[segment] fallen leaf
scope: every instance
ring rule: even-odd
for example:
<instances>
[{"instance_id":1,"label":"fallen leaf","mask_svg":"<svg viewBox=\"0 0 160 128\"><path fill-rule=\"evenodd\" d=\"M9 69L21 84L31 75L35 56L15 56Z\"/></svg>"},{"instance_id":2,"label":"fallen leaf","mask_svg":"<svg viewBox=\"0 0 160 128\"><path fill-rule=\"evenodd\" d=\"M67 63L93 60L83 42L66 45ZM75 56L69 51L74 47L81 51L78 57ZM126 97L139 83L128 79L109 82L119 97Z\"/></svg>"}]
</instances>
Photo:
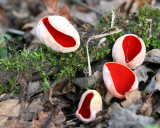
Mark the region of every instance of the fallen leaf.
<instances>
[{"instance_id":1,"label":"fallen leaf","mask_svg":"<svg viewBox=\"0 0 160 128\"><path fill-rule=\"evenodd\" d=\"M44 11L42 12L38 15L36 16L34 21L27 23L22 27L22 30L26 30L31 29L31 31L30 31L32 35L34 35L35 37L36 32L35 34L36 30L36 26L38 21L42 18L46 16L50 16L49 15L48 11ZM36 37L36 39L37 39L37 38Z\"/></svg>"},{"instance_id":2,"label":"fallen leaf","mask_svg":"<svg viewBox=\"0 0 160 128\"><path fill-rule=\"evenodd\" d=\"M160 95L159 91L155 90L157 91L154 91L150 93L146 96L146 100L144 100L144 103L140 109L140 113L146 116L150 116L153 112L154 114L155 109L156 111L155 106L158 106L156 105L160 103L156 101L159 101L159 95L160 97L159 93Z\"/></svg>"},{"instance_id":3,"label":"fallen leaf","mask_svg":"<svg viewBox=\"0 0 160 128\"><path fill-rule=\"evenodd\" d=\"M100 1L94 0L86 0L86 2L87 2L89 6L96 8L98 8L99 4Z\"/></svg>"},{"instance_id":4,"label":"fallen leaf","mask_svg":"<svg viewBox=\"0 0 160 128\"><path fill-rule=\"evenodd\" d=\"M59 79L60 80L54 82L53 85L50 85L54 88L53 89L52 91L53 95L60 95L65 94L71 92L75 92L76 90L75 85L69 82L70 83L68 83L66 78L63 78Z\"/></svg>"},{"instance_id":5,"label":"fallen leaf","mask_svg":"<svg viewBox=\"0 0 160 128\"><path fill-rule=\"evenodd\" d=\"M25 121L21 119L22 120L13 119L11 120L7 120L5 124L6 127L9 128L21 128L26 127L26 124L28 128L31 124L30 122L25 123L27 122Z\"/></svg>"},{"instance_id":6,"label":"fallen leaf","mask_svg":"<svg viewBox=\"0 0 160 128\"><path fill-rule=\"evenodd\" d=\"M112 128L143 128L148 124L152 123L155 120L151 117L144 116L140 115L135 115L137 114L133 113L127 109L122 108L118 103L114 103L112 112L111 113L111 117L109 121L108 122L109 127Z\"/></svg>"},{"instance_id":7,"label":"fallen leaf","mask_svg":"<svg viewBox=\"0 0 160 128\"><path fill-rule=\"evenodd\" d=\"M76 88L73 84L69 82L67 85L65 85L62 91L62 94L65 94L71 92L76 92Z\"/></svg>"},{"instance_id":8,"label":"fallen leaf","mask_svg":"<svg viewBox=\"0 0 160 128\"><path fill-rule=\"evenodd\" d=\"M130 92L126 92L125 95L126 100L122 102L121 103L122 106L124 107L129 105L133 103L140 102L141 102L142 95L140 91L138 90L134 90Z\"/></svg>"},{"instance_id":9,"label":"fallen leaf","mask_svg":"<svg viewBox=\"0 0 160 128\"><path fill-rule=\"evenodd\" d=\"M71 11L71 15L72 17L81 21L85 23L88 23L92 25L96 25L96 21L98 21L98 19L97 15L93 12L87 12L89 13L79 11L79 9L78 11L76 6L72 6L71 10L69 11Z\"/></svg>"},{"instance_id":10,"label":"fallen leaf","mask_svg":"<svg viewBox=\"0 0 160 128\"><path fill-rule=\"evenodd\" d=\"M145 90L149 92L151 92L155 90L155 80L157 75L160 74L160 69L159 69L156 74L156 75L152 77L150 82L147 86Z\"/></svg>"},{"instance_id":11,"label":"fallen leaf","mask_svg":"<svg viewBox=\"0 0 160 128\"><path fill-rule=\"evenodd\" d=\"M5 33L6 33L7 30L10 23L9 18L7 15L7 13L4 9L0 7L0 34Z\"/></svg>"},{"instance_id":12,"label":"fallen leaf","mask_svg":"<svg viewBox=\"0 0 160 128\"><path fill-rule=\"evenodd\" d=\"M68 19L69 20L71 20L70 11L67 5L65 3L60 9L57 5L59 0L44 0L46 6L49 13L53 15L59 15L64 17Z\"/></svg>"},{"instance_id":13,"label":"fallen leaf","mask_svg":"<svg viewBox=\"0 0 160 128\"><path fill-rule=\"evenodd\" d=\"M66 96L65 98L62 94L62 96L58 96L57 98L57 96L52 98L52 102L55 104L57 104L61 107L59 108L63 108L61 109L69 107L71 106L71 102L70 101L66 99ZM65 95L71 94L69 93ZM72 98L74 98L73 96ZM68 96L67 97L68 99Z\"/></svg>"},{"instance_id":14,"label":"fallen leaf","mask_svg":"<svg viewBox=\"0 0 160 128\"><path fill-rule=\"evenodd\" d=\"M36 82L29 82L29 84L27 88L27 94L31 97L33 95L42 91L41 88L42 86L39 81L34 81Z\"/></svg>"},{"instance_id":15,"label":"fallen leaf","mask_svg":"<svg viewBox=\"0 0 160 128\"><path fill-rule=\"evenodd\" d=\"M156 78L155 82L155 86L154 89L156 89L160 91L160 73L158 75L157 73L155 80Z\"/></svg>"},{"instance_id":16,"label":"fallen leaf","mask_svg":"<svg viewBox=\"0 0 160 128\"><path fill-rule=\"evenodd\" d=\"M31 34L34 35L35 35L35 30L37 23L37 21L33 21L33 22L28 23L23 26L22 29L24 30L31 29Z\"/></svg>"},{"instance_id":17,"label":"fallen leaf","mask_svg":"<svg viewBox=\"0 0 160 128\"><path fill-rule=\"evenodd\" d=\"M32 122L33 126L30 127L32 128L47 127L48 125L55 124L59 124L65 121L65 117L62 111L57 107L54 108L56 109L54 109L50 112L42 112L38 113L38 119L40 120L37 120L33 119Z\"/></svg>"},{"instance_id":18,"label":"fallen leaf","mask_svg":"<svg viewBox=\"0 0 160 128\"><path fill-rule=\"evenodd\" d=\"M129 104L129 105L124 107L124 108L129 110L133 113L139 113L139 111L143 104L143 102L137 102L139 103L135 103Z\"/></svg>"},{"instance_id":19,"label":"fallen leaf","mask_svg":"<svg viewBox=\"0 0 160 128\"><path fill-rule=\"evenodd\" d=\"M17 99L10 99L0 102L0 126L3 126L9 117L15 117L19 116L21 108L21 104L18 102L21 102Z\"/></svg>"},{"instance_id":20,"label":"fallen leaf","mask_svg":"<svg viewBox=\"0 0 160 128\"><path fill-rule=\"evenodd\" d=\"M26 11L22 12L21 11L19 12L15 10L13 10L12 13L16 18L21 19L27 18L29 16L29 12Z\"/></svg>"},{"instance_id":21,"label":"fallen leaf","mask_svg":"<svg viewBox=\"0 0 160 128\"><path fill-rule=\"evenodd\" d=\"M150 62L160 64L160 49L154 49L152 50L148 52L147 52L145 57L144 62Z\"/></svg>"},{"instance_id":22,"label":"fallen leaf","mask_svg":"<svg viewBox=\"0 0 160 128\"><path fill-rule=\"evenodd\" d=\"M100 0L99 3L99 9L104 13L113 9L113 8L118 9L120 5L124 4L125 2L125 0L114 0L110 1L106 0L108 1L104 0Z\"/></svg>"},{"instance_id":23,"label":"fallen leaf","mask_svg":"<svg viewBox=\"0 0 160 128\"><path fill-rule=\"evenodd\" d=\"M28 107L28 109L27 107L28 112L32 112L37 113L41 112L44 108L43 109L43 104L40 98L36 99L34 99Z\"/></svg>"},{"instance_id":24,"label":"fallen leaf","mask_svg":"<svg viewBox=\"0 0 160 128\"><path fill-rule=\"evenodd\" d=\"M97 48L104 49L102 48L106 47L106 38L102 38L99 42L97 46Z\"/></svg>"},{"instance_id":25,"label":"fallen leaf","mask_svg":"<svg viewBox=\"0 0 160 128\"><path fill-rule=\"evenodd\" d=\"M150 97L143 105L140 109L140 113L146 116L150 116L153 110L152 107L152 99Z\"/></svg>"},{"instance_id":26,"label":"fallen leaf","mask_svg":"<svg viewBox=\"0 0 160 128\"><path fill-rule=\"evenodd\" d=\"M136 3L138 8L141 9L144 5L149 6L151 6L152 2L152 0L135 0L135 4Z\"/></svg>"},{"instance_id":27,"label":"fallen leaf","mask_svg":"<svg viewBox=\"0 0 160 128\"><path fill-rule=\"evenodd\" d=\"M135 73L137 77L139 82L143 82L142 81L145 83L148 79L148 77L147 73L150 72L154 72L152 70L148 68L144 65L141 65L137 67L134 71L134 73Z\"/></svg>"},{"instance_id":28,"label":"fallen leaf","mask_svg":"<svg viewBox=\"0 0 160 128\"><path fill-rule=\"evenodd\" d=\"M91 76L87 77L82 77L74 79L71 81L73 83L77 86L83 89L85 89L94 85L99 82L103 80L102 73L99 71L98 71L94 72L95 73Z\"/></svg>"},{"instance_id":29,"label":"fallen leaf","mask_svg":"<svg viewBox=\"0 0 160 128\"><path fill-rule=\"evenodd\" d=\"M126 2L122 4L121 4L119 8L120 8L121 13L126 14L137 12L137 10L142 8L144 6L149 6L150 7L154 5L154 0L126 0Z\"/></svg>"}]
</instances>

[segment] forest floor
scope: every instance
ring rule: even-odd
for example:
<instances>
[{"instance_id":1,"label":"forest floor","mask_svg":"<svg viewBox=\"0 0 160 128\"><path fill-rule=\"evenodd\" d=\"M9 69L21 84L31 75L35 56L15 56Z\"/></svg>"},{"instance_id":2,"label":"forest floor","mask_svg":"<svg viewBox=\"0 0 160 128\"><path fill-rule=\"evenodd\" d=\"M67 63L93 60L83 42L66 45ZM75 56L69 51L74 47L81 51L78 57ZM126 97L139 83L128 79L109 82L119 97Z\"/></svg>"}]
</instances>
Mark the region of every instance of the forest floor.
<instances>
[{"instance_id":1,"label":"forest floor","mask_svg":"<svg viewBox=\"0 0 160 128\"><path fill-rule=\"evenodd\" d=\"M160 9L160 2L153 0L76 0L20 0L0 0L0 128L79 128L109 128L160 128ZM125 93L123 99L116 98L108 99L108 92L105 86L104 80L103 67L105 63L114 61L112 57L112 46L117 39L124 34L136 34L144 40L146 46L146 52L144 60L142 64L132 70L138 79L138 88L134 90ZM63 16L68 19L77 30L80 36L81 44L80 48L76 52L70 53L61 53L53 51L42 43L37 37L35 32L38 21L44 17L51 15L58 15ZM102 109L96 113L95 119L90 122L86 123L76 117L76 112L82 96L87 90L95 90L99 93L102 100ZM94 102L91 106L97 106Z\"/></svg>"}]
</instances>

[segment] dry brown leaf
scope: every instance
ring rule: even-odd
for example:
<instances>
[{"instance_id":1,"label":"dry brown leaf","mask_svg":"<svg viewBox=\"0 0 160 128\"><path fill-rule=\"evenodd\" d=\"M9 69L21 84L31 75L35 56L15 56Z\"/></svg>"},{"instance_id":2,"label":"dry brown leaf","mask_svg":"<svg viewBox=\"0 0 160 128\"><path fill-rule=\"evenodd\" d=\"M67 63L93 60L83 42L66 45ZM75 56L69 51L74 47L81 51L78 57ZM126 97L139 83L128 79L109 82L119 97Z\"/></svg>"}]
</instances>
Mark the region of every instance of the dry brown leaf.
<instances>
[{"instance_id":1,"label":"dry brown leaf","mask_svg":"<svg viewBox=\"0 0 160 128\"><path fill-rule=\"evenodd\" d=\"M37 120L33 119L32 122L33 126L32 124L31 128L38 128L44 126L42 127L46 126L45 127L48 125L55 124L59 124L65 121L65 117L62 111L60 111L60 110L57 106L54 111L53 109L51 112L42 112L38 113L38 119L40 120Z\"/></svg>"},{"instance_id":2,"label":"dry brown leaf","mask_svg":"<svg viewBox=\"0 0 160 128\"><path fill-rule=\"evenodd\" d=\"M49 15L48 11L44 11L42 12L38 15L36 16L34 21L27 23L22 27L22 30L26 30L31 29L31 34L35 36L35 32L37 23L40 19L46 16L50 16Z\"/></svg>"},{"instance_id":3,"label":"dry brown leaf","mask_svg":"<svg viewBox=\"0 0 160 128\"><path fill-rule=\"evenodd\" d=\"M34 81L36 82L29 82L29 84L27 88L27 95L31 97L32 96L37 93L41 92L42 91L41 88L42 86L40 82L38 81Z\"/></svg>"},{"instance_id":4,"label":"dry brown leaf","mask_svg":"<svg viewBox=\"0 0 160 128\"><path fill-rule=\"evenodd\" d=\"M141 65L137 67L134 71L134 73L135 73L137 77L139 82L143 81L145 84L146 82L147 81L149 76L148 75L147 73L149 72L153 72L149 67L148 69L145 65Z\"/></svg>"},{"instance_id":5,"label":"dry brown leaf","mask_svg":"<svg viewBox=\"0 0 160 128\"><path fill-rule=\"evenodd\" d=\"M152 0L135 0L135 4L136 3L138 8L140 9L141 8L145 5L151 6L150 5L152 4Z\"/></svg>"},{"instance_id":6,"label":"dry brown leaf","mask_svg":"<svg viewBox=\"0 0 160 128\"><path fill-rule=\"evenodd\" d=\"M2 95L1 93L0 98L2 98L7 94L5 93L3 94Z\"/></svg>"},{"instance_id":7,"label":"dry brown leaf","mask_svg":"<svg viewBox=\"0 0 160 128\"><path fill-rule=\"evenodd\" d=\"M149 92L153 92L155 90L155 86L156 78L160 73L160 69L156 72L155 76L152 77L149 84L147 85L146 90ZM157 85L156 84L156 86L157 86Z\"/></svg>"},{"instance_id":8,"label":"dry brown leaf","mask_svg":"<svg viewBox=\"0 0 160 128\"><path fill-rule=\"evenodd\" d=\"M15 117L19 116L21 108L21 104L20 104L18 99L10 99L0 102L0 126L4 125L4 124L7 120L9 117Z\"/></svg>"},{"instance_id":9,"label":"dry brown leaf","mask_svg":"<svg viewBox=\"0 0 160 128\"><path fill-rule=\"evenodd\" d=\"M100 1L96 0L86 0L86 2L87 2L89 6L96 8L98 8L99 4Z\"/></svg>"},{"instance_id":10,"label":"dry brown leaf","mask_svg":"<svg viewBox=\"0 0 160 128\"><path fill-rule=\"evenodd\" d=\"M7 30L10 23L10 22L7 16L7 13L4 9L0 8L0 34L5 33L6 33Z\"/></svg>"},{"instance_id":11,"label":"dry brown leaf","mask_svg":"<svg viewBox=\"0 0 160 128\"><path fill-rule=\"evenodd\" d=\"M154 89L156 89L160 91L160 73L156 76L155 85Z\"/></svg>"},{"instance_id":12,"label":"dry brown leaf","mask_svg":"<svg viewBox=\"0 0 160 128\"><path fill-rule=\"evenodd\" d=\"M43 106L43 104L40 98L36 98L38 99L34 99L30 105L29 104L28 111L31 112L38 113L44 109Z\"/></svg>"},{"instance_id":13,"label":"dry brown leaf","mask_svg":"<svg viewBox=\"0 0 160 128\"><path fill-rule=\"evenodd\" d=\"M96 71L95 73L94 71L94 74L88 77L83 77L77 78L72 80L72 84L73 83L77 86L83 89L88 88L86 87L90 87L96 84L97 83L98 83L103 80L102 73L100 71Z\"/></svg>"},{"instance_id":14,"label":"dry brown leaf","mask_svg":"<svg viewBox=\"0 0 160 128\"><path fill-rule=\"evenodd\" d=\"M60 95L65 94L71 92L75 92L76 90L76 89L75 85L71 83L67 83L66 79L63 79L62 77L62 81L60 81L54 85L56 86L53 87L52 93L55 95Z\"/></svg>"},{"instance_id":15,"label":"dry brown leaf","mask_svg":"<svg viewBox=\"0 0 160 128\"><path fill-rule=\"evenodd\" d=\"M97 20L98 22L98 16L93 12L87 12L89 13L79 11L79 9L78 11L76 6L72 6L71 11L71 13L72 17L77 19L85 23L90 23L88 24L95 25L96 23Z\"/></svg>"},{"instance_id":16,"label":"dry brown leaf","mask_svg":"<svg viewBox=\"0 0 160 128\"><path fill-rule=\"evenodd\" d=\"M53 15L58 15L63 16L69 20L71 20L70 11L67 5L65 4L61 7L63 8L59 8L58 5L57 6L59 0L44 0L46 6L49 13Z\"/></svg>"},{"instance_id":17,"label":"dry brown leaf","mask_svg":"<svg viewBox=\"0 0 160 128\"><path fill-rule=\"evenodd\" d=\"M133 91L125 93L126 100L122 102L121 103L122 106L124 107L129 105L133 103L140 102L141 102L142 95L140 91L138 90L133 90Z\"/></svg>"},{"instance_id":18,"label":"dry brown leaf","mask_svg":"<svg viewBox=\"0 0 160 128\"><path fill-rule=\"evenodd\" d=\"M152 107L152 99L148 99L143 105L140 110L140 113L146 116L150 116L153 110Z\"/></svg>"},{"instance_id":19,"label":"dry brown leaf","mask_svg":"<svg viewBox=\"0 0 160 128\"><path fill-rule=\"evenodd\" d=\"M126 14L137 12L138 9L140 9L145 5L150 7L154 5L155 1L153 0L126 0L126 2L122 4L119 8L120 8L121 13Z\"/></svg>"},{"instance_id":20,"label":"dry brown leaf","mask_svg":"<svg viewBox=\"0 0 160 128\"><path fill-rule=\"evenodd\" d=\"M34 35L35 35L35 30L37 23L37 21L33 21L33 22L28 23L23 26L22 29L24 30L31 29L31 34ZM33 28L33 29L32 30L32 28Z\"/></svg>"},{"instance_id":21,"label":"dry brown leaf","mask_svg":"<svg viewBox=\"0 0 160 128\"><path fill-rule=\"evenodd\" d=\"M26 121L22 120L13 119L11 120L7 120L7 122L5 124L6 127L9 128L22 128L26 126ZM28 122L27 121L27 126L30 126L32 124Z\"/></svg>"},{"instance_id":22,"label":"dry brown leaf","mask_svg":"<svg viewBox=\"0 0 160 128\"><path fill-rule=\"evenodd\" d=\"M160 49L154 49L146 53L146 56L144 61L147 62L157 63L160 64Z\"/></svg>"},{"instance_id":23,"label":"dry brown leaf","mask_svg":"<svg viewBox=\"0 0 160 128\"><path fill-rule=\"evenodd\" d=\"M12 10L12 14L17 18L20 19L24 19L28 17L29 16L29 12L17 12L16 10Z\"/></svg>"},{"instance_id":24,"label":"dry brown leaf","mask_svg":"<svg viewBox=\"0 0 160 128\"><path fill-rule=\"evenodd\" d=\"M159 93L160 95L159 91L154 91L152 92L146 96L146 100L140 109L140 113L146 116L150 116L153 112L154 114L154 112L156 109L154 111L155 106L159 104L159 95L160 97Z\"/></svg>"}]
</instances>

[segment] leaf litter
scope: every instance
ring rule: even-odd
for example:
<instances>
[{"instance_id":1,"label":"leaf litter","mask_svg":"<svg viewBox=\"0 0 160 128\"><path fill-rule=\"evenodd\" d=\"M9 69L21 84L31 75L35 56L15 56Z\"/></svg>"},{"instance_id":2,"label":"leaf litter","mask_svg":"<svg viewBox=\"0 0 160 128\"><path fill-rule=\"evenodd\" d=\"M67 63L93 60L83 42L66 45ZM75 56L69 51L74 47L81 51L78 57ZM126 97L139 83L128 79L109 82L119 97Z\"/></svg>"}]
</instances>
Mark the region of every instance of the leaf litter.
<instances>
[{"instance_id":1,"label":"leaf litter","mask_svg":"<svg viewBox=\"0 0 160 128\"><path fill-rule=\"evenodd\" d=\"M63 127L103 127L118 128L131 127L136 128L147 127L148 124L156 123L160 113L160 99L159 101L160 93L160 69L156 70L152 67L150 67L150 64L160 65L160 49L153 49L147 53L143 64L134 70L138 78L139 82L142 82L146 84L144 91L137 90L129 92L125 94L126 99L122 101L115 98L111 100L111 102L109 105L104 103L104 110L97 114L95 121L87 125L79 121L75 116L75 112L77 108L81 95L85 90L87 88L94 88L104 97L107 91L102 80L102 65L97 68L93 65L94 74L88 77L79 77L74 79L70 82L65 78L60 79L51 83L51 87L50 90L44 93L41 89L43 83L39 80L41 76L34 80L29 80L24 77L25 74L18 74L16 81L17 85L21 87L21 91L19 95L11 94L4 94L0 96L0 126L8 128L12 127L17 128L24 127L35 128L46 127L50 128ZM59 15L64 16L71 21L73 17L75 23L80 24L83 22L88 23L94 25L93 21L100 19L95 12L75 4L69 6L63 3L62 2L62 7L58 7L58 0L45 0L42 7L40 0L37 0L29 7L28 3L31 4L30 0L29 1L20 6L20 10L14 9L10 15L6 15L6 7L3 11L4 15L0 16L1 22L0 20L1 31L5 33L10 25L8 17L9 16L14 19L14 24L18 24L17 29L22 29L22 31L29 32L35 38L35 28L38 20L41 18L50 14L55 15ZM124 13L133 12L137 11L137 7L140 8L141 4L148 1L130 1L131 3L127 1L106 1L100 0L99 2L90 0L85 0L88 6L101 10L105 12L106 6L104 5L113 5L118 2L122 4L125 2L125 7L130 4L130 8L125 8L122 6ZM102 48L104 43L107 39L104 39L99 47ZM13 3L16 3L16 4L12 6L17 6L17 2L14 0ZM138 4L136 8L134 8L134 3ZM154 74L152 78L149 74L150 73ZM45 3L47 10L43 8ZM103 63L103 61L99 60L102 61L97 63ZM11 6L6 5L7 8ZM36 39L31 40L34 42ZM32 38L29 35L28 38ZM4 5L6 4L2 2Z\"/></svg>"}]
</instances>

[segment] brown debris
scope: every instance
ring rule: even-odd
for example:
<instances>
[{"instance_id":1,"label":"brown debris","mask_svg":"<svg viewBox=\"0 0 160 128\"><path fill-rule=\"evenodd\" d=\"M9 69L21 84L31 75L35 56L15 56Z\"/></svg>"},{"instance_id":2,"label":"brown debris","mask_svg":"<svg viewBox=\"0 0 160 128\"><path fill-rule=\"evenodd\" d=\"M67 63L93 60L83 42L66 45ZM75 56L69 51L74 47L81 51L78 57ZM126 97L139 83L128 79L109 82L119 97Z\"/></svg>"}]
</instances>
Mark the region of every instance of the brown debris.
<instances>
[{"instance_id":1,"label":"brown debris","mask_svg":"<svg viewBox=\"0 0 160 128\"><path fill-rule=\"evenodd\" d=\"M144 5L145 7L145 5L150 7L153 6L154 2L154 0L125 0L127 1L118 8L120 8L120 12L124 14L129 14L135 12L137 12L137 10L142 8Z\"/></svg>"},{"instance_id":2,"label":"brown debris","mask_svg":"<svg viewBox=\"0 0 160 128\"><path fill-rule=\"evenodd\" d=\"M122 106L124 107L137 102L141 102L142 100L141 101L142 95L142 93L138 90L134 90L130 92L126 92L125 95L126 100L122 102L121 103Z\"/></svg>"},{"instance_id":3,"label":"brown debris","mask_svg":"<svg viewBox=\"0 0 160 128\"><path fill-rule=\"evenodd\" d=\"M20 101L17 99L10 99L0 102L0 126L6 125L5 124L5 123L9 117L18 117L20 113L21 107Z\"/></svg>"},{"instance_id":4,"label":"brown debris","mask_svg":"<svg viewBox=\"0 0 160 128\"><path fill-rule=\"evenodd\" d=\"M151 116L151 114L153 114L155 110L154 110L156 105L159 104L159 98L160 94L159 96L159 91L154 91L152 92L146 96L146 101L145 99L144 103L140 109L140 113L143 115L147 116Z\"/></svg>"},{"instance_id":5,"label":"brown debris","mask_svg":"<svg viewBox=\"0 0 160 128\"><path fill-rule=\"evenodd\" d=\"M68 20L71 20L70 11L67 5L65 3L62 8L59 8L57 5L59 0L44 0L45 3L47 8L48 12L53 15L58 15L66 17Z\"/></svg>"}]
</instances>

